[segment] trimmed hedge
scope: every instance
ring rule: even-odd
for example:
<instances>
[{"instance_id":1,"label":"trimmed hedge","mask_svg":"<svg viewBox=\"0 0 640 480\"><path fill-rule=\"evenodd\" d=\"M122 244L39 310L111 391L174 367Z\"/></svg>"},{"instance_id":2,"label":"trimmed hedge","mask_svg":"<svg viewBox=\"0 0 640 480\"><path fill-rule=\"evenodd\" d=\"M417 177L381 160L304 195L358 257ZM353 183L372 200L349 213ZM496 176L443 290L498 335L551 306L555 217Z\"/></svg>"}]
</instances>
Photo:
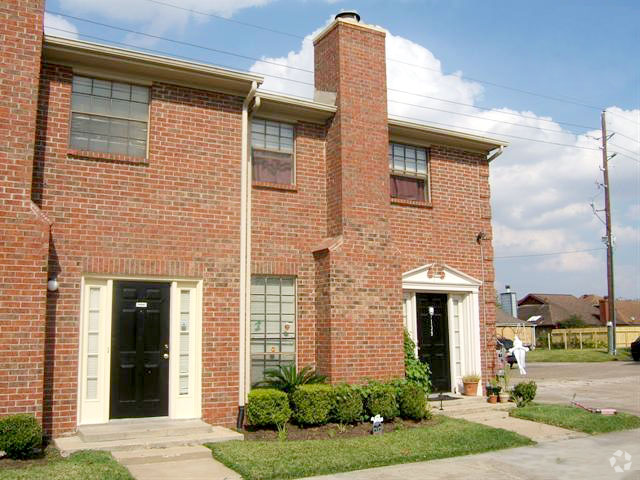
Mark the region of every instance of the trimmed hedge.
<instances>
[{"instance_id":1,"label":"trimmed hedge","mask_svg":"<svg viewBox=\"0 0 640 480\"><path fill-rule=\"evenodd\" d=\"M367 414L371 416L381 415L385 421L389 421L396 417L399 413L396 396L396 387L392 384L385 384L373 382L365 386L366 396L366 406Z\"/></svg>"},{"instance_id":2,"label":"trimmed hedge","mask_svg":"<svg viewBox=\"0 0 640 480\"><path fill-rule=\"evenodd\" d=\"M344 424L354 423L362 420L364 413L364 407L361 393L355 388L347 384L344 384L334 387L335 402L332 417L334 421Z\"/></svg>"},{"instance_id":3,"label":"trimmed hedge","mask_svg":"<svg viewBox=\"0 0 640 480\"><path fill-rule=\"evenodd\" d=\"M249 392L248 396L247 413L247 417L249 424L256 426L281 426L288 422L292 413L289 403L288 395L284 392L274 389L266 389L259 388Z\"/></svg>"},{"instance_id":4,"label":"trimmed hedge","mask_svg":"<svg viewBox=\"0 0 640 480\"><path fill-rule=\"evenodd\" d=\"M30 457L34 452L34 450L42 445L42 428L34 416L29 414L18 414L5 417L0 420L0 450L4 451L9 458L16 459L22 459Z\"/></svg>"},{"instance_id":5,"label":"trimmed hedge","mask_svg":"<svg viewBox=\"0 0 640 480\"><path fill-rule=\"evenodd\" d=\"M411 382L407 382L398 386L397 401L401 417L417 420L421 420L431 416L424 389L422 386Z\"/></svg>"},{"instance_id":6,"label":"trimmed hedge","mask_svg":"<svg viewBox=\"0 0 640 480\"><path fill-rule=\"evenodd\" d=\"M511 395L516 403L517 407L522 407L526 406L533 401L536 395L537 391L537 385L534 380L527 382L521 382L516 385L513 389Z\"/></svg>"},{"instance_id":7,"label":"trimmed hedge","mask_svg":"<svg viewBox=\"0 0 640 480\"><path fill-rule=\"evenodd\" d=\"M335 403L335 397L333 388L329 385L319 384L306 384L298 387L294 390L291 396L291 403L293 410L293 417L300 425L320 425L328 423L332 411Z\"/></svg>"}]
</instances>

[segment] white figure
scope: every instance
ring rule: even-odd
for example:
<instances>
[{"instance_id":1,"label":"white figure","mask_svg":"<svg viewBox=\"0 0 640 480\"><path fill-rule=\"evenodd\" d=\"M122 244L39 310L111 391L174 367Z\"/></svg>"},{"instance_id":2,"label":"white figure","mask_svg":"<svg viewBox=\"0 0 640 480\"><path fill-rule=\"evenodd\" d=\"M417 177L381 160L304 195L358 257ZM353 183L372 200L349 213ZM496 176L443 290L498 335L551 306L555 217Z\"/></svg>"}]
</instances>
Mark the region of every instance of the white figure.
<instances>
[{"instance_id":1,"label":"white figure","mask_svg":"<svg viewBox=\"0 0 640 480\"><path fill-rule=\"evenodd\" d=\"M522 342L516 334L513 343L513 347L509 349L509 353L513 354L516 360L521 375L526 375L525 364L525 358L526 352L529 351L529 347L524 346Z\"/></svg>"}]
</instances>

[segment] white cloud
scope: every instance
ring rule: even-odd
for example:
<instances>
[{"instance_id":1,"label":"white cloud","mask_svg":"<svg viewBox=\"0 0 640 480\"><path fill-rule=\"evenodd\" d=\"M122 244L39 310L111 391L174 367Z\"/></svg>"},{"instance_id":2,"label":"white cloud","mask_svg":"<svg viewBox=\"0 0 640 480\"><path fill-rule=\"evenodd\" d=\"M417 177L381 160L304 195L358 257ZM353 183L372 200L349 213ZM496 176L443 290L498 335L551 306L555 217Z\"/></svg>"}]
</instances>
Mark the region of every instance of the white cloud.
<instances>
[{"instance_id":1,"label":"white cloud","mask_svg":"<svg viewBox=\"0 0 640 480\"><path fill-rule=\"evenodd\" d=\"M500 256L581 250L601 247L604 226L593 216L589 203L593 200L597 208L602 208L602 190L598 193L595 182L602 182L600 143L592 137L600 137L600 130L577 134L564 128L550 117L540 116L532 111L517 111L506 106L489 111L397 92L401 90L460 103L475 105L482 98L483 86L466 80L459 74L443 74L439 60L426 48L407 39L387 32L387 58L422 66L418 68L394 61L387 62L387 78L389 89L389 114L417 118L427 123L455 125L455 129L506 139L511 144L491 166L491 180L495 255ZM550 292L585 293L572 288L603 293L606 287L601 265L603 255L597 251L523 259L518 262L496 262L497 274L502 280L533 290L528 276L532 269L538 271L539 283ZM638 276L635 272L635 282L628 276L640 268L635 252L640 248L636 224L640 209L637 192L640 184L639 164L618 155L611 163L611 180L615 227L618 243L617 262L620 281L619 294L628 297L640 297ZM611 106L608 121L609 130L617 132L609 149L640 159L640 132L633 122L640 122L640 110L631 111ZM268 61L307 70L313 71L313 37L319 30L305 38L299 49L279 58L263 58ZM313 86L266 76L264 88L294 95L313 97ZM251 71L312 83L313 74L258 62L251 67ZM599 125L599 117L595 113L588 123ZM528 141L514 137L523 137L539 141ZM568 146L555 145L540 142L551 142ZM415 107L395 102L411 103Z\"/></svg>"},{"instance_id":2,"label":"white cloud","mask_svg":"<svg viewBox=\"0 0 640 480\"><path fill-rule=\"evenodd\" d=\"M78 39L78 31L75 25L63 18L63 17L45 12L44 25L45 29L45 33L54 36L74 39Z\"/></svg>"},{"instance_id":3,"label":"white cloud","mask_svg":"<svg viewBox=\"0 0 640 480\"><path fill-rule=\"evenodd\" d=\"M206 16L199 13L218 15L229 18L242 9L267 5L273 0L182 0L178 2L166 2L178 4L180 8L173 7L143 0L60 0L60 5L63 10L85 15L97 16L129 23L143 23L142 30L146 34L161 35L169 30L178 31L184 30L190 21L201 22L208 20ZM135 41L139 46L148 46L156 42L153 38L131 34L126 37L127 42Z\"/></svg>"}]
</instances>

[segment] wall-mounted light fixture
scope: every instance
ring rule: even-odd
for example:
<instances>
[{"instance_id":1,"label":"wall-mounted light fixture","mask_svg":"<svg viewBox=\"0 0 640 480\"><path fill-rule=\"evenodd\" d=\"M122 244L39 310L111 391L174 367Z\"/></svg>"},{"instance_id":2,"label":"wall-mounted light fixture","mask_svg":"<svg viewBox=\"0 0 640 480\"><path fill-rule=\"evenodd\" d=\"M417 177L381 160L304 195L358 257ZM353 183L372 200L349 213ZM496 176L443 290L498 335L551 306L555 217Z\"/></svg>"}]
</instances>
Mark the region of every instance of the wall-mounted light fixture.
<instances>
[{"instance_id":1,"label":"wall-mounted light fixture","mask_svg":"<svg viewBox=\"0 0 640 480\"><path fill-rule=\"evenodd\" d=\"M53 277L47 281L47 289L52 292L53 292L57 291L59 287L59 283L58 282L57 277Z\"/></svg>"}]
</instances>

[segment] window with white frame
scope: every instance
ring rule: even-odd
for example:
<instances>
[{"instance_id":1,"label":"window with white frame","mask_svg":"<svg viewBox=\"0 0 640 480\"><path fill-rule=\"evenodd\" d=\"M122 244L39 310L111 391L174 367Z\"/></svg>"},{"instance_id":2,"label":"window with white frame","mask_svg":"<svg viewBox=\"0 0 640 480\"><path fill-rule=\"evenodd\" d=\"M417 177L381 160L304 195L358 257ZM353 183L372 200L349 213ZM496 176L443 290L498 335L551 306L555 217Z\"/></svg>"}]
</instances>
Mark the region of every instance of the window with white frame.
<instances>
[{"instance_id":1,"label":"window with white frame","mask_svg":"<svg viewBox=\"0 0 640 480\"><path fill-rule=\"evenodd\" d=\"M390 193L392 198L396 198L424 202L429 200L430 194L429 189L428 166L428 153L425 148L406 145L398 143L390 143L388 149L388 153L390 173Z\"/></svg>"},{"instance_id":2,"label":"window with white frame","mask_svg":"<svg viewBox=\"0 0 640 480\"><path fill-rule=\"evenodd\" d=\"M73 77L72 94L70 148L79 150L118 154L136 157L146 157L149 110L149 88L126 83L92 78L77 75Z\"/></svg>"},{"instance_id":3,"label":"window with white frame","mask_svg":"<svg viewBox=\"0 0 640 480\"><path fill-rule=\"evenodd\" d=\"M251 385L263 380L265 370L274 369L281 365L295 364L296 342L296 289L294 277L263 276L253 276L251 283L251 318L250 322L251 342Z\"/></svg>"},{"instance_id":4,"label":"window with white frame","mask_svg":"<svg viewBox=\"0 0 640 480\"><path fill-rule=\"evenodd\" d=\"M283 184L294 184L295 169L294 164L294 127L290 124L270 120L258 119L252 119L252 171L253 181Z\"/></svg>"}]
</instances>

